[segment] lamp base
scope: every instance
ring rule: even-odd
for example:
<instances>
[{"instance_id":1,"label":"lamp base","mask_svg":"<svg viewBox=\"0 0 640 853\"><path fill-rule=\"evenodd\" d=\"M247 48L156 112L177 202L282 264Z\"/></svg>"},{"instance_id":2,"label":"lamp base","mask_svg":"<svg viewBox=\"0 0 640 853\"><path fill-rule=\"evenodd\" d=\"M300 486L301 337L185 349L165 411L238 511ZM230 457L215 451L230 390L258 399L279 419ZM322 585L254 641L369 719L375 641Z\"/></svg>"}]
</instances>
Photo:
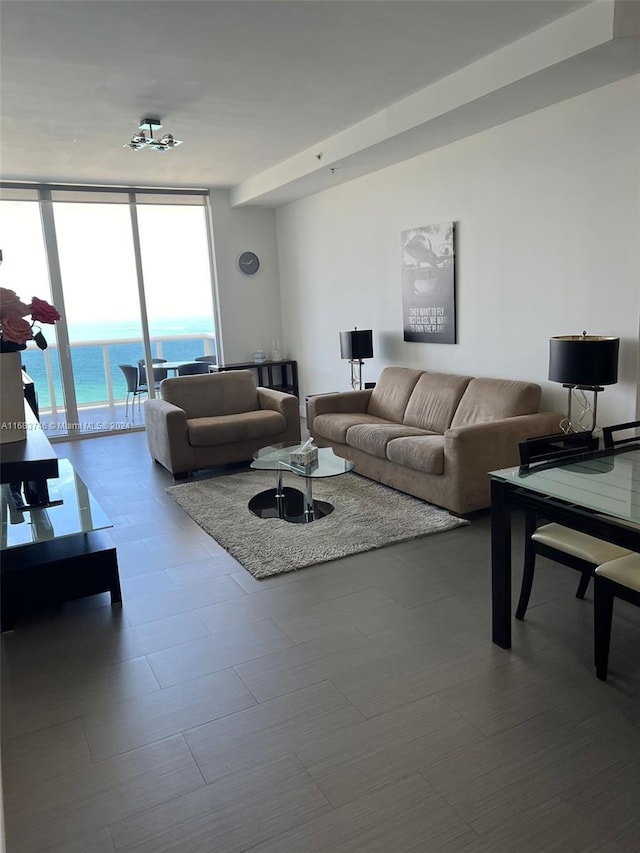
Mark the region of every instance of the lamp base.
<instances>
[{"instance_id":1,"label":"lamp base","mask_svg":"<svg viewBox=\"0 0 640 853\"><path fill-rule=\"evenodd\" d=\"M561 422L560 427L562 431L566 433L581 432L595 432L597 425L597 397L598 393L604 391L604 386L594 386L563 384L563 387L568 389L567 417ZM573 396L575 391L585 392L589 391L593 393L593 405L589 405L588 401L584 393L582 395L582 410L575 423L572 419L572 408ZM584 426L584 418L591 414L591 422L590 426Z\"/></svg>"},{"instance_id":2,"label":"lamp base","mask_svg":"<svg viewBox=\"0 0 640 853\"><path fill-rule=\"evenodd\" d=\"M351 367L351 386L353 390L362 390L362 368L364 361L350 358L349 362Z\"/></svg>"}]
</instances>

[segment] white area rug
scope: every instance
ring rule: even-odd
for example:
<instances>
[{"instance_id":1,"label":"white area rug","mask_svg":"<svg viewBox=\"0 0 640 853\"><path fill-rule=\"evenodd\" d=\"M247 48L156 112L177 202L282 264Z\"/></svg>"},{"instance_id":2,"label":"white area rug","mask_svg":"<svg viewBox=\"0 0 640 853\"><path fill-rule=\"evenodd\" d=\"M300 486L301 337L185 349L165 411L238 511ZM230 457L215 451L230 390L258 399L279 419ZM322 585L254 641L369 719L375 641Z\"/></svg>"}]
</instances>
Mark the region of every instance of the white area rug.
<instances>
[{"instance_id":1,"label":"white area rug","mask_svg":"<svg viewBox=\"0 0 640 853\"><path fill-rule=\"evenodd\" d=\"M414 538L448 530L469 523L444 510L352 473L313 481L313 499L329 501L335 508L328 516L308 524L294 524L278 519L260 519L249 511L247 504L256 493L275 487L275 473L270 471L250 471L167 487L167 492L200 526L231 554L255 577L259 579ZM295 477L285 477L286 485L301 488L304 482L295 483Z\"/></svg>"}]
</instances>

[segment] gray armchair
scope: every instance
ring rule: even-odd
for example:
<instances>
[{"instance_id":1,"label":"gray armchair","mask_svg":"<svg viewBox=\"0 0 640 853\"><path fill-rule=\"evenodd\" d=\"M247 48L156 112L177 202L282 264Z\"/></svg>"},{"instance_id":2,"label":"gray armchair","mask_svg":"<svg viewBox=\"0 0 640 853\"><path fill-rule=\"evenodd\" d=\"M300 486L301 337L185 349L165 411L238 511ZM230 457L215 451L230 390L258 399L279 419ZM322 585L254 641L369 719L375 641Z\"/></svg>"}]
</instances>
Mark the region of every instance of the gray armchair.
<instances>
[{"instance_id":1,"label":"gray armchair","mask_svg":"<svg viewBox=\"0 0 640 853\"><path fill-rule=\"evenodd\" d=\"M258 448L277 443L300 441L300 417L297 397L267 388L257 387L251 370L227 372L177 377L164 380L160 386L160 398L145 400L144 406L147 442L152 458L170 471L177 480L195 469L250 460Z\"/></svg>"}]
</instances>

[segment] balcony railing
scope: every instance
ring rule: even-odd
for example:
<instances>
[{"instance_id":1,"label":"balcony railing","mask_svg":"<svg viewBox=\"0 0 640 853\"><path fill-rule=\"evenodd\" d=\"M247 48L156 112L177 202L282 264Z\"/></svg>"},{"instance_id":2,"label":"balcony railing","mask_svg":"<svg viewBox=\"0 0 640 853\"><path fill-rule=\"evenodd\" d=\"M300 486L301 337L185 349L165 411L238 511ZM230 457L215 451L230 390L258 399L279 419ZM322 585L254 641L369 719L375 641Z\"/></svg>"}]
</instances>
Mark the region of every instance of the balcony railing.
<instances>
[{"instance_id":1,"label":"balcony railing","mask_svg":"<svg viewBox=\"0 0 640 853\"><path fill-rule=\"evenodd\" d=\"M23 354L23 362L36 387L41 424L54 435L62 435L72 431L81 432L106 431L105 423L122 423L121 428L141 425L142 418L130 403L125 418L125 403L127 396L127 388L123 373L119 369L118 364L136 364L144 355L143 343L139 338L120 338L72 342L71 351L78 413L91 411L93 419L69 426L65 420L66 414L60 374L58 350L55 342L42 352L31 346ZM190 361L200 355L216 355L216 343L214 334L190 333L191 334L151 336L152 357L165 358L170 361Z\"/></svg>"}]
</instances>

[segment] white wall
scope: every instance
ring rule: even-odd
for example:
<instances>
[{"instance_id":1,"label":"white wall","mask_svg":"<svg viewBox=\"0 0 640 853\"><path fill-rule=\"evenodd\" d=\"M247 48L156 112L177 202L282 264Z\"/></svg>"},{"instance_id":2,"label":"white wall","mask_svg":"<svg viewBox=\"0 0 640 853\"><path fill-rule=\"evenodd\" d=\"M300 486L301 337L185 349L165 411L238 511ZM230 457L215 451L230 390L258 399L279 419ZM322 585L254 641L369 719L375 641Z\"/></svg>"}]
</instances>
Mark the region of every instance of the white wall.
<instances>
[{"instance_id":1,"label":"white wall","mask_svg":"<svg viewBox=\"0 0 640 853\"><path fill-rule=\"evenodd\" d=\"M219 306L219 350L227 363L250 361L254 351L262 348L268 355L272 348L272 339L279 339L283 346L280 305L278 263L276 244L274 210L259 208L230 208L228 191L211 189L211 212L214 243L214 264ZM255 252L261 261L257 274L247 276L238 270L237 257L246 249Z\"/></svg>"},{"instance_id":2,"label":"white wall","mask_svg":"<svg viewBox=\"0 0 640 853\"><path fill-rule=\"evenodd\" d=\"M375 360L365 362L364 379L373 381L386 364L408 365L438 371L531 380L543 385L543 408L565 411L565 390L547 380L549 337L560 334L607 334L621 337L619 383L600 396L600 423L636 418L638 399L638 341L640 310L640 195L638 181L640 142L640 77L636 76L572 99L278 209L276 215L284 332L292 356L300 361L301 395L348 388L348 364L340 360L338 332L352 327L373 328ZM400 231L449 220L457 222L457 293L458 345L403 343L400 281Z\"/></svg>"}]
</instances>

